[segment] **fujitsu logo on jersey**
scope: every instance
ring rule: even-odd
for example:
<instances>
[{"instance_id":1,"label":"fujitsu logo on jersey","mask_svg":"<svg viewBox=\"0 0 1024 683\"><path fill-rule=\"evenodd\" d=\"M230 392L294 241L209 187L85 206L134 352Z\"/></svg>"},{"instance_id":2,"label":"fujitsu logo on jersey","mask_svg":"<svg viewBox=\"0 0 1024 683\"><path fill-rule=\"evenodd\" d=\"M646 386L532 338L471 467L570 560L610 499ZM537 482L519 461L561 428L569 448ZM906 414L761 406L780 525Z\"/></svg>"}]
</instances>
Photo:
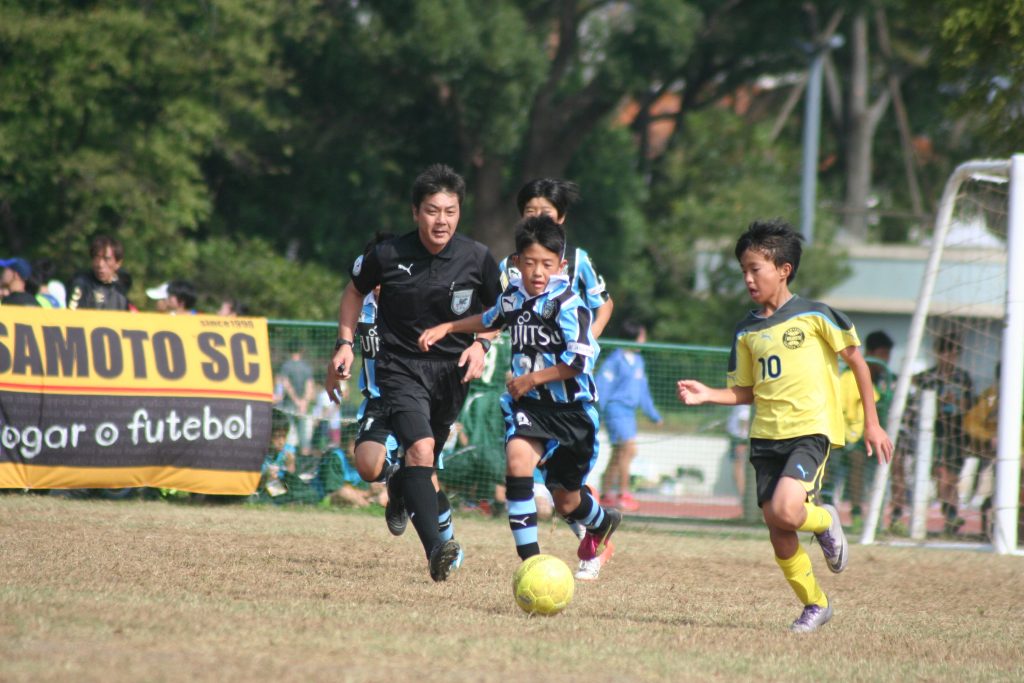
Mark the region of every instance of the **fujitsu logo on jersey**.
<instances>
[{"instance_id":1,"label":"fujitsu logo on jersey","mask_svg":"<svg viewBox=\"0 0 1024 683\"><path fill-rule=\"evenodd\" d=\"M375 324L358 323L357 328L359 335L362 353L367 358L375 358L379 350L380 342Z\"/></svg>"},{"instance_id":2,"label":"fujitsu logo on jersey","mask_svg":"<svg viewBox=\"0 0 1024 683\"><path fill-rule=\"evenodd\" d=\"M530 311L521 311L509 327L511 344L514 351L521 351L527 348L538 349L546 351L556 351L564 348L564 341L560 329L547 325Z\"/></svg>"}]
</instances>

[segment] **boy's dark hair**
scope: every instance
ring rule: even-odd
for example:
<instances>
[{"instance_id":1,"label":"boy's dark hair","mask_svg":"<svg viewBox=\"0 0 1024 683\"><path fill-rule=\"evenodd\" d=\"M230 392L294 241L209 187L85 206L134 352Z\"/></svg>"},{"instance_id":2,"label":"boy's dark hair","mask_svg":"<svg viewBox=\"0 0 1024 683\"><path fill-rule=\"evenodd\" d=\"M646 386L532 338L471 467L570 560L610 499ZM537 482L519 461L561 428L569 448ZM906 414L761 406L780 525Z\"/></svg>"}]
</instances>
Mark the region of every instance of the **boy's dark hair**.
<instances>
[{"instance_id":1,"label":"boy's dark hair","mask_svg":"<svg viewBox=\"0 0 1024 683\"><path fill-rule=\"evenodd\" d=\"M515 235L516 253L520 254L531 245L536 244L558 255L559 259L563 259L566 241L564 228L547 215L538 215L521 220L516 227Z\"/></svg>"},{"instance_id":2,"label":"boy's dark hair","mask_svg":"<svg viewBox=\"0 0 1024 683\"><path fill-rule=\"evenodd\" d=\"M103 254L107 247L111 247L114 257L119 261L123 261L124 252L122 243L115 238L105 235L98 235L91 240L90 245L90 257L94 258L99 255Z\"/></svg>"},{"instance_id":3,"label":"boy's dark hair","mask_svg":"<svg viewBox=\"0 0 1024 683\"><path fill-rule=\"evenodd\" d=\"M418 208L425 197L442 192L457 194L460 208L464 200L466 188L464 179L452 168L443 164L433 164L426 169L415 179L412 189L411 197L413 206Z\"/></svg>"},{"instance_id":4,"label":"boy's dark hair","mask_svg":"<svg viewBox=\"0 0 1024 683\"><path fill-rule=\"evenodd\" d=\"M190 282L182 280L172 280L168 283L167 292L168 296L173 296L188 309L194 308L197 300L197 294L195 288Z\"/></svg>"},{"instance_id":5,"label":"boy's dark hair","mask_svg":"<svg viewBox=\"0 0 1024 683\"><path fill-rule=\"evenodd\" d=\"M868 334L865 340L865 349L869 352L880 349L887 349L891 350L894 346L894 341L888 334L883 331L879 330Z\"/></svg>"},{"instance_id":6,"label":"boy's dark hair","mask_svg":"<svg viewBox=\"0 0 1024 683\"><path fill-rule=\"evenodd\" d=\"M578 186L574 182L555 178L540 178L526 182L519 191L517 197L517 205L520 216L524 212L526 205L530 200L538 197L546 199L555 207L558 218L562 218L570 205L579 201L581 197Z\"/></svg>"},{"instance_id":7,"label":"boy's dark hair","mask_svg":"<svg viewBox=\"0 0 1024 683\"><path fill-rule=\"evenodd\" d=\"M960 337L954 333L946 333L936 339L934 348L936 353L945 353L953 351L959 352L961 348Z\"/></svg>"},{"instance_id":8,"label":"boy's dark hair","mask_svg":"<svg viewBox=\"0 0 1024 683\"><path fill-rule=\"evenodd\" d=\"M245 316L248 312L248 307L245 303L238 299L232 298L224 298L221 303L228 303L233 313L239 316Z\"/></svg>"},{"instance_id":9,"label":"boy's dark hair","mask_svg":"<svg viewBox=\"0 0 1024 683\"><path fill-rule=\"evenodd\" d=\"M271 434L271 438L287 434L289 430L289 424L284 419L272 419Z\"/></svg>"},{"instance_id":10,"label":"boy's dark hair","mask_svg":"<svg viewBox=\"0 0 1024 683\"><path fill-rule=\"evenodd\" d=\"M622 324L621 328L624 337L631 339L636 339L644 328L644 325L640 322L634 319L627 319Z\"/></svg>"},{"instance_id":11,"label":"boy's dark hair","mask_svg":"<svg viewBox=\"0 0 1024 683\"><path fill-rule=\"evenodd\" d=\"M758 219L749 225L747 231L738 239L735 250L735 255L738 261L746 251L751 250L761 253L773 262L778 269L787 262L792 268L786 282L791 283L796 276L802 252L801 235L795 232L790 224L780 218L763 221Z\"/></svg>"}]
</instances>

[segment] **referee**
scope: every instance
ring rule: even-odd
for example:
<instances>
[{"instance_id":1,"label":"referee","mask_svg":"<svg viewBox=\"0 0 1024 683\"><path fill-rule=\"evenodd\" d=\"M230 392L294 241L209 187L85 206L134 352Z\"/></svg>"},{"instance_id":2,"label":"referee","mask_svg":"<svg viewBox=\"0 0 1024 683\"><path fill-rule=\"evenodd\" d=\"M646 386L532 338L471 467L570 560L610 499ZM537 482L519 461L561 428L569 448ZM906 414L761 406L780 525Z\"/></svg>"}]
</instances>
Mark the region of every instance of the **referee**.
<instances>
[{"instance_id":1,"label":"referee","mask_svg":"<svg viewBox=\"0 0 1024 683\"><path fill-rule=\"evenodd\" d=\"M461 176L448 166L435 163L417 177L412 188L412 217L418 229L380 244L355 261L340 303L338 337L328 370L327 385L349 378L354 358L353 335L364 296L378 287L378 331L380 344L376 360L376 377L390 425L405 450L405 465L399 486L406 508L428 557L431 579L443 582L462 562L462 548L454 538L443 542L438 529L438 500L434 474L437 458L466 399L469 381L481 376L486 352L495 333L450 335L426 352L419 351L418 338L429 327L477 314L492 306L500 293L499 268L486 246L456 232L466 185Z\"/></svg>"}]
</instances>

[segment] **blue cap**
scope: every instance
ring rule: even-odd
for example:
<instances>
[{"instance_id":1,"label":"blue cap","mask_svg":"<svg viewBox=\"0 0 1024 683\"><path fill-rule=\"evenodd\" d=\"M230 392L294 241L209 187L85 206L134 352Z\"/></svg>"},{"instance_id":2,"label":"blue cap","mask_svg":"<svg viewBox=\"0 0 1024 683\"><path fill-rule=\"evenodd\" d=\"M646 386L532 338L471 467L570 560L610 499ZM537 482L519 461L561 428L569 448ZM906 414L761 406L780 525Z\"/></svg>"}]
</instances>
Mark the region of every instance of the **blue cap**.
<instances>
[{"instance_id":1,"label":"blue cap","mask_svg":"<svg viewBox=\"0 0 1024 683\"><path fill-rule=\"evenodd\" d=\"M14 257L9 259L0 259L0 266L11 269L18 273L23 280L27 280L31 275L31 266L25 259L18 257Z\"/></svg>"}]
</instances>

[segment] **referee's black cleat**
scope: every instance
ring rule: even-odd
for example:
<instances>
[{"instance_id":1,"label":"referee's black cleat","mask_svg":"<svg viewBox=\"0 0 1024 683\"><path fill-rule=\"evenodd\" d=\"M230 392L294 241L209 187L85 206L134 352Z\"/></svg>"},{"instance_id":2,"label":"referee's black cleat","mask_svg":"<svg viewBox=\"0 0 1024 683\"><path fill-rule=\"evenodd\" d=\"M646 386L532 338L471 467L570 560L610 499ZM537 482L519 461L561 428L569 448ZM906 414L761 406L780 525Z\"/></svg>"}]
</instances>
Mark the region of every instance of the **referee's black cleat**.
<instances>
[{"instance_id":1,"label":"referee's black cleat","mask_svg":"<svg viewBox=\"0 0 1024 683\"><path fill-rule=\"evenodd\" d=\"M388 499L385 510L385 517L387 526L390 533L395 536L400 536L405 532L408 522L408 518L403 499L400 491L399 464L390 465L386 479L386 484Z\"/></svg>"},{"instance_id":2,"label":"referee's black cleat","mask_svg":"<svg viewBox=\"0 0 1024 683\"><path fill-rule=\"evenodd\" d=\"M430 555L429 566L431 578L436 582L446 581L452 572L460 566L463 554L461 546L456 540L452 539L444 542L434 548Z\"/></svg>"}]
</instances>

